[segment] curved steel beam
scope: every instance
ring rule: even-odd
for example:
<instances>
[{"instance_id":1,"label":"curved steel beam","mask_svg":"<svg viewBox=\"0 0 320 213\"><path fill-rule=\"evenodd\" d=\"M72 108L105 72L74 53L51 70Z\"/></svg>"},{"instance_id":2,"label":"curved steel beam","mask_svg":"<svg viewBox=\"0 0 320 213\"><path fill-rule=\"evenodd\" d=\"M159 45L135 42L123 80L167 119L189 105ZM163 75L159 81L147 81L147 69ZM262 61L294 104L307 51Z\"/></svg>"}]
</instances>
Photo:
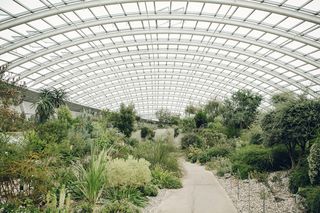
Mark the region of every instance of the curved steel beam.
<instances>
[{"instance_id":1,"label":"curved steel beam","mask_svg":"<svg viewBox=\"0 0 320 213\"><path fill-rule=\"evenodd\" d=\"M137 2L136 0L101 0L97 1L81 2L60 7L52 8L49 10L38 12L32 14L17 18L13 20L11 19L4 23L0 25L0 31L6 29L28 22L39 19L59 14L77 10L107 5L128 3ZM258 3L246 1L222 0L193 0L193 2L198 2L219 4L250 8L280 14L285 16L292 17L313 23L320 24L320 18L316 16L300 12L293 10L289 10L282 7L277 7L262 3ZM182 0L175 0L180 1ZM145 1L151 1L147 0Z\"/></svg>"},{"instance_id":2,"label":"curved steel beam","mask_svg":"<svg viewBox=\"0 0 320 213\"><path fill-rule=\"evenodd\" d=\"M163 33L170 34L168 33L179 34L188 34L204 36L214 37L235 40L241 42L247 43L271 50L279 52L285 55L287 55L300 60L320 68L320 63L316 61L307 58L302 55L298 54L294 52L279 48L270 44L261 42L262 41L258 42L252 39L234 35L229 35L221 33L210 33L206 31L199 31L180 29L182 30L173 29L167 30L169 29L157 29L155 32L159 34ZM13 63L9 64L8 69L10 69L30 61L31 60L62 49L65 49L71 46L77 45L94 41L101 39L111 38L116 37L122 36L137 35L144 35L146 30L134 30L136 31L115 32L107 34L109 35L103 34L99 35L88 38L80 39L76 40L72 42L66 42L60 45L54 46L55 47L50 47L42 51L38 51L38 52L30 55L30 57L26 57Z\"/></svg>"},{"instance_id":3,"label":"curved steel beam","mask_svg":"<svg viewBox=\"0 0 320 213\"><path fill-rule=\"evenodd\" d=\"M188 15L184 14L180 15L164 14L151 14L149 15L142 15L134 17L127 16L114 18L105 20L97 20L82 22L76 25L67 25L61 28L56 29L33 36L21 41L17 41L8 45L0 50L0 55L4 53L39 40L44 39L60 34L72 31L99 25L103 25L113 23L133 21L158 20L185 20L198 21L211 22L223 24L227 24L242 27L258 30L270 33L290 39L298 41L320 49L320 43L316 42L312 40L283 31L272 28L251 23L242 22L234 20L228 19L224 19L213 17L201 15ZM153 31L148 29L143 29L145 33L149 33L149 34Z\"/></svg>"},{"instance_id":4,"label":"curved steel beam","mask_svg":"<svg viewBox=\"0 0 320 213\"><path fill-rule=\"evenodd\" d=\"M57 59L57 60L52 61L43 65L41 65L41 69L44 69L51 66L71 59L84 55L100 51L125 47L144 45L152 45L155 43L151 41L147 41L149 42L145 42L135 43L136 42L128 43L124 43L120 45L116 45L109 47L104 46L92 48L89 48L82 51L72 53ZM293 68L289 65L282 64L277 61L273 60L267 58L262 55L256 54L252 52L246 51L242 51L244 50L218 45L210 45L210 47L214 47L214 49L224 50L227 51L236 53L241 55L245 55L249 57L257 58L261 61L265 61L292 72L296 74L304 77L309 80L312 79L316 80L316 78L312 78L311 76L304 76L304 72L302 70ZM169 41L163 40L165 41L157 41L158 46L159 45L164 45L170 44L175 45L179 44L180 45L184 45L200 47L209 48L207 45L199 42L192 42L188 41L182 42L177 43L176 41ZM205 56L209 58L209 55ZM320 83L320 79L318 83L319 85ZM37 71L33 71L35 72L39 71L38 69Z\"/></svg>"},{"instance_id":5,"label":"curved steel beam","mask_svg":"<svg viewBox=\"0 0 320 213\"><path fill-rule=\"evenodd\" d=\"M49 73L44 76L40 77L31 84L29 85L31 86L41 82L50 78L56 75L64 72L81 66L85 64L92 63L105 60L114 58L115 55L114 55L110 57L98 57L88 60L77 63L63 68L56 72ZM300 87L302 86L296 84L298 83L290 79L284 76L276 74L271 70L261 67L261 66L245 63L242 61L237 60L233 58L230 59L225 56L219 56L215 55L214 58L227 61L232 62L243 65L244 66L253 68L257 70L260 70L273 76L279 78L284 81L292 85L296 85L296 86ZM134 52L132 51L128 53L123 54L123 53L118 54L117 57L124 56L134 55L141 54L139 55L150 53L155 53L159 54L166 53L178 54L193 55L204 57L205 57L209 56L207 54L189 51L175 51L177 52L169 51L171 52L166 51L162 52L160 51L156 51L152 50L154 51L140 51ZM211 66L213 65L202 61L198 63L200 63L204 65ZM145 61L148 62L157 61L157 59L152 59L152 61L148 60ZM252 75L250 75L244 72L243 75L248 75L246 76L252 77ZM21 74L21 79L28 76L22 75ZM161 60L164 61L169 61L173 59L164 59L166 60ZM189 61L183 60L178 61L181 62L187 62ZM267 81L263 83L271 84ZM313 83L316 79L312 79ZM114 65L119 65L119 63L118 63ZM259 79L261 79L260 76Z\"/></svg>"},{"instance_id":6,"label":"curved steel beam","mask_svg":"<svg viewBox=\"0 0 320 213\"><path fill-rule=\"evenodd\" d=\"M128 82L136 84L141 84L145 82L150 82L143 79L137 79L133 80L129 78L124 78L128 80L127 83L126 83L119 84L113 87L105 88L101 90L96 90L95 94L94 92L94 97L97 98L101 96L105 96L105 92L113 90L116 87L122 87L125 85L127 90L136 88L136 87L129 85ZM228 89L213 85L209 86L214 89L213 91L209 91L206 89L198 88L193 90L194 92L195 93L191 93L185 92L188 94L186 95L201 97L201 99L208 99L208 97L207 96L203 96L198 92L205 93L209 93L217 95L215 94L216 90L219 95L219 91L223 91L228 94L231 94L231 91ZM91 103L90 100L94 101L91 96L91 93L84 93L72 99L77 102L81 100L86 102ZM191 87L184 85L175 85L175 87L182 89L185 91ZM169 79L162 79L165 80L171 83L171 84L179 82L184 82L182 81L175 80ZM114 90L116 91L115 93L117 96L112 96L114 97L118 97L119 93L118 90ZM104 82L94 85L96 86L100 86L104 84ZM243 89L243 87L235 86L237 87L233 86L238 89ZM192 85L196 86L199 84L195 83L192 83ZM185 98L183 97L177 97L177 99L181 98ZM132 94L128 95L129 96Z\"/></svg>"},{"instance_id":7,"label":"curved steel beam","mask_svg":"<svg viewBox=\"0 0 320 213\"><path fill-rule=\"evenodd\" d=\"M183 70L194 71L194 68L181 66L171 66L158 65L154 66L147 66L136 67L123 69L122 68L120 72L107 74L106 73L102 73L94 76L90 78L87 78L67 85L66 84L67 88L72 88L72 87L86 82L90 80L94 80L98 79L102 77L106 77L110 75L119 74L122 72L127 72L148 69L172 69ZM214 73L205 69L201 69L199 68L196 70L198 70L202 73L220 76L228 79L231 80L244 83L245 85L249 85L261 91L265 91L264 87L260 89L258 84L252 84L252 82L248 82L246 79L227 75L228 74L218 73L220 72ZM268 81L262 77L252 77L254 76L250 77L255 80L257 80L262 83L266 83ZM284 91L284 89L278 85L277 85L273 83L269 82L269 85L280 90ZM180 74L174 73L176 74L171 74L172 76L179 76L190 77L192 76L181 73ZM86 87L82 87L76 90L72 90L73 93L76 93L80 91L82 91L87 88ZM157 74L162 75L170 75L170 74L170 73L164 72L157 72ZM59 83L57 82L48 85L48 87L53 87L55 86ZM196 77L196 78L201 79L205 79L214 82L215 79L211 79L203 78ZM226 66L216 65L214 66L220 68L224 69L225 67ZM141 76L137 74L135 75L128 76L131 77L136 77ZM218 82L217 80L217 84L218 83L229 85L224 82ZM237 74L242 74L241 71L236 71ZM94 86L95 84L93 85L88 85L88 87ZM116 80L119 78L115 78L111 80ZM97 70L102 68L100 68L98 66ZM230 68L229 71L231 71Z\"/></svg>"}]
</instances>

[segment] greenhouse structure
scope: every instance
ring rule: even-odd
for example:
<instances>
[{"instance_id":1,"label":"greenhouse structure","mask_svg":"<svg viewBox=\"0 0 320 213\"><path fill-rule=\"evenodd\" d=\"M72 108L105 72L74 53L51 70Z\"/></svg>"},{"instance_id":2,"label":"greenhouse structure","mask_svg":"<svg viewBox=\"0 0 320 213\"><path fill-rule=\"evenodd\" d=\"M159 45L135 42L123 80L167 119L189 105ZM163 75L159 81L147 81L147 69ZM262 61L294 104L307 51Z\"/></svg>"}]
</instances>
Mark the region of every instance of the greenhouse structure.
<instances>
[{"instance_id":1,"label":"greenhouse structure","mask_svg":"<svg viewBox=\"0 0 320 213\"><path fill-rule=\"evenodd\" d=\"M0 0L0 212L41 212L180 213L288 212L297 213L301 212L320 213L320 0L66 0Z\"/></svg>"}]
</instances>

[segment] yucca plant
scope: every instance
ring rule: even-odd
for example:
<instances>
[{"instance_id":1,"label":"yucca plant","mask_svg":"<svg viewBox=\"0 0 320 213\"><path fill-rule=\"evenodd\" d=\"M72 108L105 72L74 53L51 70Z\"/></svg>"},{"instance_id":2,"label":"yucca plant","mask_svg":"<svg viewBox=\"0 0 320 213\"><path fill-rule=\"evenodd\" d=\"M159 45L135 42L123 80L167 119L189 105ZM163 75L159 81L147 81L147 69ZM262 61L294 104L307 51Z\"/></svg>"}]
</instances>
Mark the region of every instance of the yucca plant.
<instances>
[{"instance_id":1,"label":"yucca plant","mask_svg":"<svg viewBox=\"0 0 320 213\"><path fill-rule=\"evenodd\" d=\"M109 152L103 149L98 154L93 147L91 152L91 156L87 167L80 163L74 165L73 168L74 174L77 179L77 183L76 185L93 211L94 212L96 211L97 205L100 201L101 195L104 190L106 182L106 173L107 175L106 166L108 153Z\"/></svg>"},{"instance_id":2,"label":"yucca plant","mask_svg":"<svg viewBox=\"0 0 320 213\"><path fill-rule=\"evenodd\" d=\"M71 204L70 193L69 195L66 191L64 184L60 190L59 196L58 200L57 197L55 193L51 192L48 193L46 197L46 202L47 200L46 207L46 208L44 212L53 213L68 213L72 212L71 208Z\"/></svg>"}]
</instances>

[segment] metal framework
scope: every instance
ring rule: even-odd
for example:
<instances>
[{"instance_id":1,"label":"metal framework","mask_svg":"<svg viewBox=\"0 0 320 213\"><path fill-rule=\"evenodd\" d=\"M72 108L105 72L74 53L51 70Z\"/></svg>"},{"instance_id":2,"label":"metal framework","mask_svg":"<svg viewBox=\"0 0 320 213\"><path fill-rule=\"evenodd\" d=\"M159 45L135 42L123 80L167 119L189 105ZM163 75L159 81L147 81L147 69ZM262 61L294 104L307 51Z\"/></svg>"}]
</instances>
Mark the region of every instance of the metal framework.
<instances>
[{"instance_id":1,"label":"metal framework","mask_svg":"<svg viewBox=\"0 0 320 213\"><path fill-rule=\"evenodd\" d=\"M134 104L140 116L147 119L154 119L156 110L164 108L181 115L188 104L202 104L211 99L222 100L238 89L250 89L264 96L262 108L269 108L271 94L281 91L292 91L299 94L307 90L310 96L316 98L320 96L320 0L166 0L145 0L139 1L125 0L4 0L0 2L0 65L7 64L11 75L20 77L30 90L36 91L48 87L63 88L69 93L70 101L90 107L116 110L121 102Z\"/></svg>"}]
</instances>

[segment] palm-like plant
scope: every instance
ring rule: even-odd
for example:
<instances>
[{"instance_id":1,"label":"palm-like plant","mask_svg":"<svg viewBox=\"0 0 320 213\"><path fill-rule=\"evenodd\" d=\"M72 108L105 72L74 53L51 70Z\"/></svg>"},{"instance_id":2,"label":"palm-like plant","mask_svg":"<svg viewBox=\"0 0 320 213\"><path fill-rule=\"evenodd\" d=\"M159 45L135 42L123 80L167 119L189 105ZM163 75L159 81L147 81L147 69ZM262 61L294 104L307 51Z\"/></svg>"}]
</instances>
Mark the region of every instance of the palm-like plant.
<instances>
[{"instance_id":1,"label":"palm-like plant","mask_svg":"<svg viewBox=\"0 0 320 213\"><path fill-rule=\"evenodd\" d=\"M107 158L108 152L104 150L100 151L97 155L93 149L88 166L86 167L82 164L79 163L73 166L74 175L77 179L77 186L94 212L95 212L98 203L103 192L105 188L106 181L106 177L107 169L106 171Z\"/></svg>"},{"instance_id":2,"label":"palm-like plant","mask_svg":"<svg viewBox=\"0 0 320 213\"><path fill-rule=\"evenodd\" d=\"M39 97L39 101L34 105L38 106L36 108L36 117L39 123L43 123L49 119L54 113L56 108L60 107L60 106L65 104L65 101L67 97L67 93L64 90L60 89L55 89L51 90L47 89L42 89Z\"/></svg>"}]
</instances>

